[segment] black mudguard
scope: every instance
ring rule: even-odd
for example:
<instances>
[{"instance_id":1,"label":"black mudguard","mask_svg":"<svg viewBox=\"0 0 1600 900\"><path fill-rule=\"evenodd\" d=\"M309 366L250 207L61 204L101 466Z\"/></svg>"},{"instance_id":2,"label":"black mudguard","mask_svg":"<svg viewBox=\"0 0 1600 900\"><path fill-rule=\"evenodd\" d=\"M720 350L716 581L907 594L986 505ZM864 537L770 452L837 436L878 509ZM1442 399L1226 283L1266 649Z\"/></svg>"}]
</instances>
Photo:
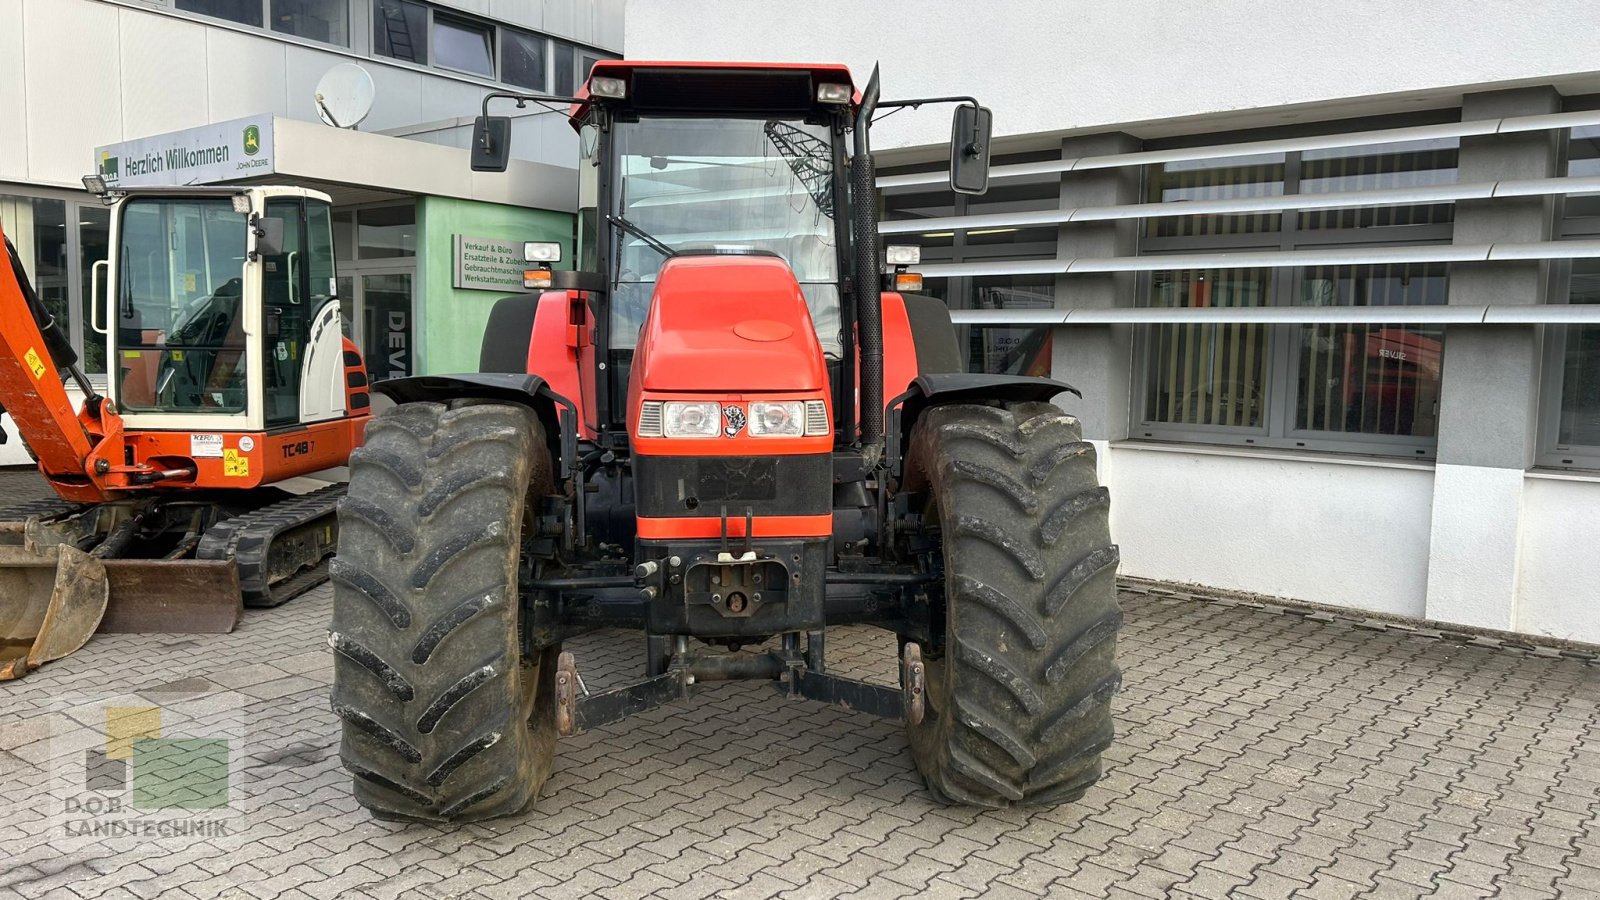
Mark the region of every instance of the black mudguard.
<instances>
[{"instance_id":1,"label":"black mudguard","mask_svg":"<svg viewBox=\"0 0 1600 900\"><path fill-rule=\"evenodd\" d=\"M413 376L375 382L370 389L399 403L414 402L447 402L462 399L483 399L529 406L539 418L551 443L552 456L560 462L564 476L576 460L577 428L573 402L552 390L540 375L484 372L458 374Z\"/></svg>"},{"instance_id":2,"label":"black mudguard","mask_svg":"<svg viewBox=\"0 0 1600 900\"><path fill-rule=\"evenodd\" d=\"M1001 374L944 373L920 375L905 392L889 402L889 422L886 461L891 472L899 475L901 463L901 450L905 445L916 422L925 411L936 406L961 403L1048 401L1060 394L1069 392L1082 398L1082 393L1069 384L1041 377Z\"/></svg>"}]
</instances>

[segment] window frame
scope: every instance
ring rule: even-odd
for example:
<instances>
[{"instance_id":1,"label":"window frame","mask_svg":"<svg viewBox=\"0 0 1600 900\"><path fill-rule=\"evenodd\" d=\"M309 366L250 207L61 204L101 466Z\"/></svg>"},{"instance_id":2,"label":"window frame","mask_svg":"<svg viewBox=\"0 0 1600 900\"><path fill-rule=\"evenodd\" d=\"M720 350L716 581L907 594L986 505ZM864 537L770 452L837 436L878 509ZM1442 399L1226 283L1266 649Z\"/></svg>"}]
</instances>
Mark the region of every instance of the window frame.
<instances>
[{"instance_id":1,"label":"window frame","mask_svg":"<svg viewBox=\"0 0 1600 900\"><path fill-rule=\"evenodd\" d=\"M1573 328L1585 326L1564 325L1545 328L1541 363L1536 448L1534 463L1536 467L1563 470L1600 470L1600 445L1576 444L1563 445L1559 442L1562 400L1565 387L1565 356ZM1600 238L1600 216L1567 217L1564 210L1555 222L1555 235L1560 240ZM1554 305L1571 305L1572 260L1558 260L1549 280L1550 293L1545 302ZM1563 177L1570 174L1572 129L1566 129L1566 140L1560 144L1560 170ZM1565 111L1600 108L1600 95L1580 98L1570 98L1564 106Z\"/></svg>"},{"instance_id":2,"label":"window frame","mask_svg":"<svg viewBox=\"0 0 1600 900\"><path fill-rule=\"evenodd\" d=\"M1577 444L1563 445L1559 442L1562 400L1565 386L1565 356L1572 328L1600 326L1556 325L1546 329L1540 379L1541 387L1538 414L1537 445L1534 463L1536 467L1564 470L1600 470L1600 445ZM1563 260L1551 282L1552 295L1547 301L1553 305L1570 305L1571 260ZM1600 225L1593 231L1571 231L1563 228L1562 237L1600 237Z\"/></svg>"},{"instance_id":3,"label":"window frame","mask_svg":"<svg viewBox=\"0 0 1600 900\"><path fill-rule=\"evenodd\" d=\"M106 216L106 229L109 237L110 208L84 193L12 183L0 183L0 196L33 200L58 201L64 203L65 231L64 249L68 300L68 316L66 326L71 344L82 360L87 360L86 346L97 341L104 349L106 338L93 331L87 315L91 284L84 278L92 272L94 263L106 258L90 259L84 255L82 217L85 213L100 213ZM86 372L92 384L103 391L106 387L107 372ZM37 264L35 259L24 259L25 266ZM30 279L37 283L36 272L29 271Z\"/></svg>"},{"instance_id":4,"label":"window frame","mask_svg":"<svg viewBox=\"0 0 1600 900\"><path fill-rule=\"evenodd\" d=\"M480 16L452 7L441 7L426 0L410 0L426 11L425 32L422 38L427 50L427 62L417 62L388 55L379 50L376 36L379 0L366 0L371 43L370 57L393 64L420 70L434 71L500 85L512 90L540 92L555 92L560 79L557 63L561 47L572 51L574 91L588 73L582 66L583 59L599 60L622 59L620 54L537 30ZM438 63L433 48L435 28L441 13L446 19L471 27L479 27L489 30L488 46L493 72L487 75ZM533 88L511 82L505 78L506 42L510 34L542 41L545 45L544 87Z\"/></svg>"},{"instance_id":5,"label":"window frame","mask_svg":"<svg viewBox=\"0 0 1600 900\"><path fill-rule=\"evenodd\" d=\"M303 41L318 46L337 48L348 52L357 50L354 38L358 26L355 6L356 0L336 0L344 6L346 18L345 23L346 41L342 43L332 42L274 28L272 18L272 0L260 0L262 24L256 25L202 12L179 8L177 0L158 0L174 13L186 17L193 17L206 22L224 23L232 27L296 41ZM373 55L377 55L374 47Z\"/></svg>"},{"instance_id":6,"label":"window frame","mask_svg":"<svg viewBox=\"0 0 1600 900\"><path fill-rule=\"evenodd\" d=\"M1309 430L1295 427L1302 349L1295 337L1302 325L1271 324L1250 326L1264 328L1267 342L1260 399L1262 410L1260 427L1160 422L1152 420L1148 406L1150 359L1156 326L1135 326L1133 348L1129 426L1133 439L1341 453L1432 461L1437 455L1438 434L1426 437ZM1268 252L1355 246L1436 246L1453 242L1454 215L1450 223L1345 229L1301 229L1298 212L1284 211L1278 231L1150 238L1140 228L1138 256L1151 256L1224 250ZM1293 306L1306 266L1288 266L1272 269L1270 295L1273 307ZM1283 193L1298 194L1302 178L1302 151L1284 153ZM1141 272L1136 280L1135 305L1148 306L1154 273ZM1160 202L1149 197L1152 180L1149 167L1141 167L1141 200L1147 203ZM1238 140L1236 135L1208 135L1191 139L1198 144ZM1380 126L1345 122L1341 131Z\"/></svg>"},{"instance_id":7,"label":"window frame","mask_svg":"<svg viewBox=\"0 0 1600 900\"><path fill-rule=\"evenodd\" d=\"M909 233L885 236L885 244L915 244L921 247L921 264L1052 259L1058 255L1060 243L1060 225L1045 226L1055 233L1052 240L1009 243L969 243L966 229L954 229L947 244L931 245L924 243L920 233ZM918 185L903 189L879 189L880 219L889 220L884 213L892 196L926 196L948 201L950 211L939 216L961 217L1003 211L993 207L1030 202L1026 200L1008 200L998 204L986 201L986 196L955 193L946 185ZM990 276L933 276L927 279L930 287L937 282L943 289L941 298L951 310L975 309L974 280ZM972 337L988 326L1021 331L1025 326L955 325L955 329L963 371L972 372ZM1032 151L1020 151L995 158L996 165L1060 159L1059 147ZM1049 200L1052 207L1060 203L1060 174L1052 173L1039 177L1038 187L1054 189L1034 202ZM936 170L941 164L929 163L879 169L878 176ZM1037 277L1051 282L1054 291L1062 276L1042 275ZM1033 326L1030 330L1052 332L1048 326Z\"/></svg>"},{"instance_id":8,"label":"window frame","mask_svg":"<svg viewBox=\"0 0 1600 900\"><path fill-rule=\"evenodd\" d=\"M494 23L458 12L452 9L442 12L432 4L425 4L428 10L426 39L428 50L427 67L466 76L487 79L504 83L501 74L502 57L498 33L501 29ZM484 46L489 56L490 70L487 74L467 69L446 65L437 61L438 54L434 43L438 34L440 18L463 31L480 30L484 33Z\"/></svg>"},{"instance_id":9,"label":"window frame","mask_svg":"<svg viewBox=\"0 0 1600 900\"><path fill-rule=\"evenodd\" d=\"M553 80L553 37L531 30L509 26L498 27L497 68L500 82L519 90L539 92L548 92ZM519 37L541 42L544 46L541 69L541 85L532 86L515 83L505 78L505 62L508 58L507 47L509 40L515 37Z\"/></svg>"}]
</instances>

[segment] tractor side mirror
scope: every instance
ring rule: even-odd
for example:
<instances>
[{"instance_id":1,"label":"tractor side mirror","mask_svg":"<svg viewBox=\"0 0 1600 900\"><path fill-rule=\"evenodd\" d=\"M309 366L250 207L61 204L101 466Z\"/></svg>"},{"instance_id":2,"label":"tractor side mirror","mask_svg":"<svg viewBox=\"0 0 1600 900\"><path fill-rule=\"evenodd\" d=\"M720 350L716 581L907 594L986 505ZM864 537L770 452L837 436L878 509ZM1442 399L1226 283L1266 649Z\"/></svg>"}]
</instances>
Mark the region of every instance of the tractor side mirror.
<instances>
[{"instance_id":1,"label":"tractor side mirror","mask_svg":"<svg viewBox=\"0 0 1600 900\"><path fill-rule=\"evenodd\" d=\"M989 175L992 112L986 107L962 104L956 107L953 118L950 172L950 183L953 191L965 194L981 194L986 191Z\"/></svg>"},{"instance_id":2,"label":"tractor side mirror","mask_svg":"<svg viewBox=\"0 0 1600 900\"><path fill-rule=\"evenodd\" d=\"M495 116L478 116L474 122L471 145L470 163L472 171L489 172L506 172L510 157L510 141L511 121L509 117Z\"/></svg>"},{"instance_id":3,"label":"tractor side mirror","mask_svg":"<svg viewBox=\"0 0 1600 900\"><path fill-rule=\"evenodd\" d=\"M257 257L282 255L283 251L285 223L284 219L275 217L256 217L253 222L255 237L254 251Z\"/></svg>"}]
</instances>

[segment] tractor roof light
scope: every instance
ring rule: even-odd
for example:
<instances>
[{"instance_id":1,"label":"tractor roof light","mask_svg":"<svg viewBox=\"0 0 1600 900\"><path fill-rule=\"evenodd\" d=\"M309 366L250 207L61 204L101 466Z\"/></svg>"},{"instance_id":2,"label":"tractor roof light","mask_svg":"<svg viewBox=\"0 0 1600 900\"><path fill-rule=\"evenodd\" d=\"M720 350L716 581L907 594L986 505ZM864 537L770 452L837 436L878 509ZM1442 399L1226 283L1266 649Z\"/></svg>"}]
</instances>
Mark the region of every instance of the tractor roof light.
<instances>
[{"instance_id":1,"label":"tractor roof light","mask_svg":"<svg viewBox=\"0 0 1600 900\"><path fill-rule=\"evenodd\" d=\"M235 213L242 214L248 214L251 210L251 202L249 194L237 194L232 196L232 208Z\"/></svg>"},{"instance_id":2,"label":"tractor roof light","mask_svg":"<svg viewBox=\"0 0 1600 900\"><path fill-rule=\"evenodd\" d=\"M816 101L823 104L842 105L850 102L853 95L851 85L842 83L833 83L825 82L817 85Z\"/></svg>"},{"instance_id":3,"label":"tractor roof light","mask_svg":"<svg viewBox=\"0 0 1600 900\"><path fill-rule=\"evenodd\" d=\"M107 193L107 185L103 176L98 174L90 174L82 177L82 182L86 190L91 193L98 195L103 195Z\"/></svg>"},{"instance_id":4,"label":"tractor roof light","mask_svg":"<svg viewBox=\"0 0 1600 900\"><path fill-rule=\"evenodd\" d=\"M592 96L623 100L627 94L627 85L624 79L604 76L595 76L590 79L589 92Z\"/></svg>"},{"instance_id":5,"label":"tractor roof light","mask_svg":"<svg viewBox=\"0 0 1600 900\"><path fill-rule=\"evenodd\" d=\"M895 266L912 266L920 263L920 245L890 245L885 248L885 260L888 265Z\"/></svg>"},{"instance_id":6,"label":"tractor roof light","mask_svg":"<svg viewBox=\"0 0 1600 900\"><path fill-rule=\"evenodd\" d=\"M919 273L908 272L907 267L920 264L920 245L890 245L885 248L885 261L895 268L888 282L887 288L900 293L919 293L923 287L923 276Z\"/></svg>"},{"instance_id":7,"label":"tractor roof light","mask_svg":"<svg viewBox=\"0 0 1600 900\"><path fill-rule=\"evenodd\" d=\"M546 264L551 264L560 262L562 258L562 244L555 242L524 242L524 259L528 262Z\"/></svg>"}]
</instances>

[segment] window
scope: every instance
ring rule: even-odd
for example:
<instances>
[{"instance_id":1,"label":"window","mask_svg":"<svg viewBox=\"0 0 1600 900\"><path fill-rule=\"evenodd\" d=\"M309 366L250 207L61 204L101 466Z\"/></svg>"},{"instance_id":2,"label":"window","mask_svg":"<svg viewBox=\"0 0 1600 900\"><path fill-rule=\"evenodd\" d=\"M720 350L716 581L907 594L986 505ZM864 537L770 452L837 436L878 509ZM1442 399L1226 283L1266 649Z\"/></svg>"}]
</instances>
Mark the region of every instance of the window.
<instances>
[{"instance_id":1,"label":"window","mask_svg":"<svg viewBox=\"0 0 1600 900\"><path fill-rule=\"evenodd\" d=\"M1565 468L1600 468L1600 325L1556 326L1546 329L1545 409L1542 423L1540 464ZM1600 259L1578 259L1558 262L1554 268L1560 298L1571 304L1600 304ZM1560 235L1565 239L1600 239L1600 193L1567 197ZM1575 177L1600 175L1600 128L1590 127L1570 130L1567 175Z\"/></svg>"},{"instance_id":2,"label":"window","mask_svg":"<svg viewBox=\"0 0 1600 900\"><path fill-rule=\"evenodd\" d=\"M119 404L131 412L242 413L248 400L247 348L242 301L242 280L245 257L245 227L229 198L170 199L134 198L122 206L121 269L114 294L118 298L111 324L119 332L116 372Z\"/></svg>"},{"instance_id":3,"label":"window","mask_svg":"<svg viewBox=\"0 0 1600 900\"><path fill-rule=\"evenodd\" d=\"M1296 431L1433 438L1437 433L1443 347L1443 326L1369 325L1299 325L1294 343L1297 376ZM1299 278L1300 305L1343 306L1445 305L1446 301L1446 265L1442 263L1307 268Z\"/></svg>"},{"instance_id":4,"label":"window","mask_svg":"<svg viewBox=\"0 0 1600 900\"><path fill-rule=\"evenodd\" d=\"M261 0L176 0L176 8L182 11L192 12L255 27L261 27L263 23L263 5Z\"/></svg>"},{"instance_id":5,"label":"window","mask_svg":"<svg viewBox=\"0 0 1600 900\"><path fill-rule=\"evenodd\" d=\"M1553 341L1559 381L1559 407L1554 438L1554 464L1567 466L1580 465L1579 455L1590 457L1589 466L1600 464L1600 325L1558 327ZM1600 259L1573 260L1569 281L1568 302L1575 304L1600 304Z\"/></svg>"},{"instance_id":6,"label":"window","mask_svg":"<svg viewBox=\"0 0 1600 900\"><path fill-rule=\"evenodd\" d=\"M349 0L175 0L175 7L181 11L190 12L253 27L270 27L273 31L298 37L341 46L349 46Z\"/></svg>"},{"instance_id":7,"label":"window","mask_svg":"<svg viewBox=\"0 0 1600 900\"><path fill-rule=\"evenodd\" d=\"M0 223L15 246L32 284L50 312L69 335L85 373L98 376L105 373L105 338L89 328L93 264L107 257L110 210L90 198L82 202L45 197L0 195ZM106 287L101 284L101 297L107 296Z\"/></svg>"},{"instance_id":8,"label":"window","mask_svg":"<svg viewBox=\"0 0 1600 900\"><path fill-rule=\"evenodd\" d=\"M572 96L575 90L576 81L575 76L575 48L569 44L555 42L554 65L555 80L554 93L560 96Z\"/></svg>"},{"instance_id":9,"label":"window","mask_svg":"<svg viewBox=\"0 0 1600 900\"><path fill-rule=\"evenodd\" d=\"M1140 384L1133 433L1142 437L1429 456L1435 443L1444 337L1441 327L1386 323L1379 325L1274 325L1237 323L1145 326L1139 330ZM1290 194L1345 193L1451 183L1456 179L1457 141L1451 139L1171 163L1149 167L1146 202L1242 199ZM1243 212L1147 218L1141 243L1141 253L1307 250L1450 242L1454 208L1451 204L1420 204L1270 213ZM1143 276L1140 303L1154 307L1439 305L1447 302L1446 264L1415 264L1159 271Z\"/></svg>"},{"instance_id":10,"label":"window","mask_svg":"<svg viewBox=\"0 0 1600 900\"><path fill-rule=\"evenodd\" d=\"M428 63L427 42L428 6L409 0L377 0L374 9L374 50L379 55L423 65Z\"/></svg>"},{"instance_id":11,"label":"window","mask_svg":"<svg viewBox=\"0 0 1600 900\"><path fill-rule=\"evenodd\" d=\"M270 7L271 28L275 31L321 42L343 46L349 46L349 0L271 0Z\"/></svg>"},{"instance_id":12,"label":"window","mask_svg":"<svg viewBox=\"0 0 1600 900\"><path fill-rule=\"evenodd\" d=\"M488 26L435 13L431 44L434 63L442 67L493 78L495 72L493 54L491 48L492 29Z\"/></svg>"},{"instance_id":13,"label":"window","mask_svg":"<svg viewBox=\"0 0 1600 900\"><path fill-rule=\"evenodd\" d=\"M415 0L373 0L374 53L389 58L497 80L524 90L570 96L595 61L616 56L523 30L503 27ZM298 0L303 5L342 5L346 0Z\"/></svg>"},{"instance_id":14,"label":"window","mask_svg":"<svg viewBox=\"0 0 1600 900\"><path fill-rule=\"evenodd\" d=\"M356 239L358 258L364 260L415 256L416 238L415 206L408 203L403 205L374 207L360 209L356 214Z\"/></svg>"},{"instance_id":15,"label":"window","mask_svg":"<svg viewBox=\"0 0 1600 900\"><path fill-rule=\"evenodd\" d=\"M69 261L65 223L68 206L63 201L43 198L0 195L0 225L17 250L18 257L28 271L32 286L49 313L67 333L71 333L71 306L69 290Z\"/></svg>"},{"instance_id":16,"label":"window","mask_svg":"<svg viewBox=\"0 0 1600 900\"><path fill-rule=\"evenodd\" d=\"M503 80L512 85L531 91L541 91L545 90L547 52L549 41L544 37L502 28Z\"/></svg>"},{"instance_id":17,"label":"window","mask_svg":"<svg viewBox=\"0 0 1600 900\"><path fill-rule=\"evenodd\" d=\"M944 186L926 185L887 189L882 197L884 222L1055 209L1059 204L1059 175L1050 174L995 182L984 195L957 195ZM926 232L886 235L886 244L921 246L924 265L1055 258L1057 251L1057 226L1038 227L998 227L960 231L931 226ZM1051 329L1038 327L958 326L958 337L970 372L1048 375L1051 367ZM1054 307L1055 275L1014 276L927 277L923 293L944 300L952 309L1033 309ZM1058 150L1015 154L995 159L996 166L1059 158ZM880 169L880 175L894 175L918 169Z\"/></svg>"},{"instance_id":18,"label":"window","mask_svg":"<svg viewBox=\"0 0 1600 900\"><path fill-rule=\"evenodd\" d=\"M90 326L94 293L95 263L108 258L110 210L103 206L79 204L76 215L79 241L80 314L75 331L81 339L81 355L85 373L104 374L106 370L106 342ZM103 267L100 273L99 295L104 303L110 295L109 288L103 283L106 273Z\"/></svg>"},{"instance_id":19,"label":"window","mask_svg":"<svg viewBox=\"0 0 1600 900\"><path fill-rule=\"evenodd\" d=\"M1145 417L1152 422L1210 427L1215 426L1261 429L1264 416L1262 401L1268 355L1267 333L1264 325L1154 325L1149 332L1150 351L1146 354ZM1153 272L1150 280L1149 305L1157 307L1251 307L1272 305L1273 273L1268 269L1210 269Z\"/></svg>"},{"instance_id":20,"label":"window","mask_svg":"<svg viewBox=\"0 0 1600 900\"><path fill-rule=\"evenodd\" d=\"M659 241L656 245L629 234L618 243L611 323L612 350L632 351L647 313L656 278L665 258L659 243L677 251L737 244L779 255L789 264L806 300L824 352L833 359L842 355L837 234L831 191L834 175L827 127L788 119L646 117L613 126L619 163L616 212Z\"/></svg>"},{"instance_id":21,"label":"window","mask_svg":"<svg viewBox=\"0 0 1600 900\"><path fill-rule=\"evenodd\" d=\"M1253 198L1283 195L1285 155L1271 154L1215 160L1180 161L1149 168L1147 201L1167 203ZM1281 215L1274 213L1158 217L1146 220L1146 236L1150 238L1275 233L1281 229Z\"/></svg>"}]
</instances>

